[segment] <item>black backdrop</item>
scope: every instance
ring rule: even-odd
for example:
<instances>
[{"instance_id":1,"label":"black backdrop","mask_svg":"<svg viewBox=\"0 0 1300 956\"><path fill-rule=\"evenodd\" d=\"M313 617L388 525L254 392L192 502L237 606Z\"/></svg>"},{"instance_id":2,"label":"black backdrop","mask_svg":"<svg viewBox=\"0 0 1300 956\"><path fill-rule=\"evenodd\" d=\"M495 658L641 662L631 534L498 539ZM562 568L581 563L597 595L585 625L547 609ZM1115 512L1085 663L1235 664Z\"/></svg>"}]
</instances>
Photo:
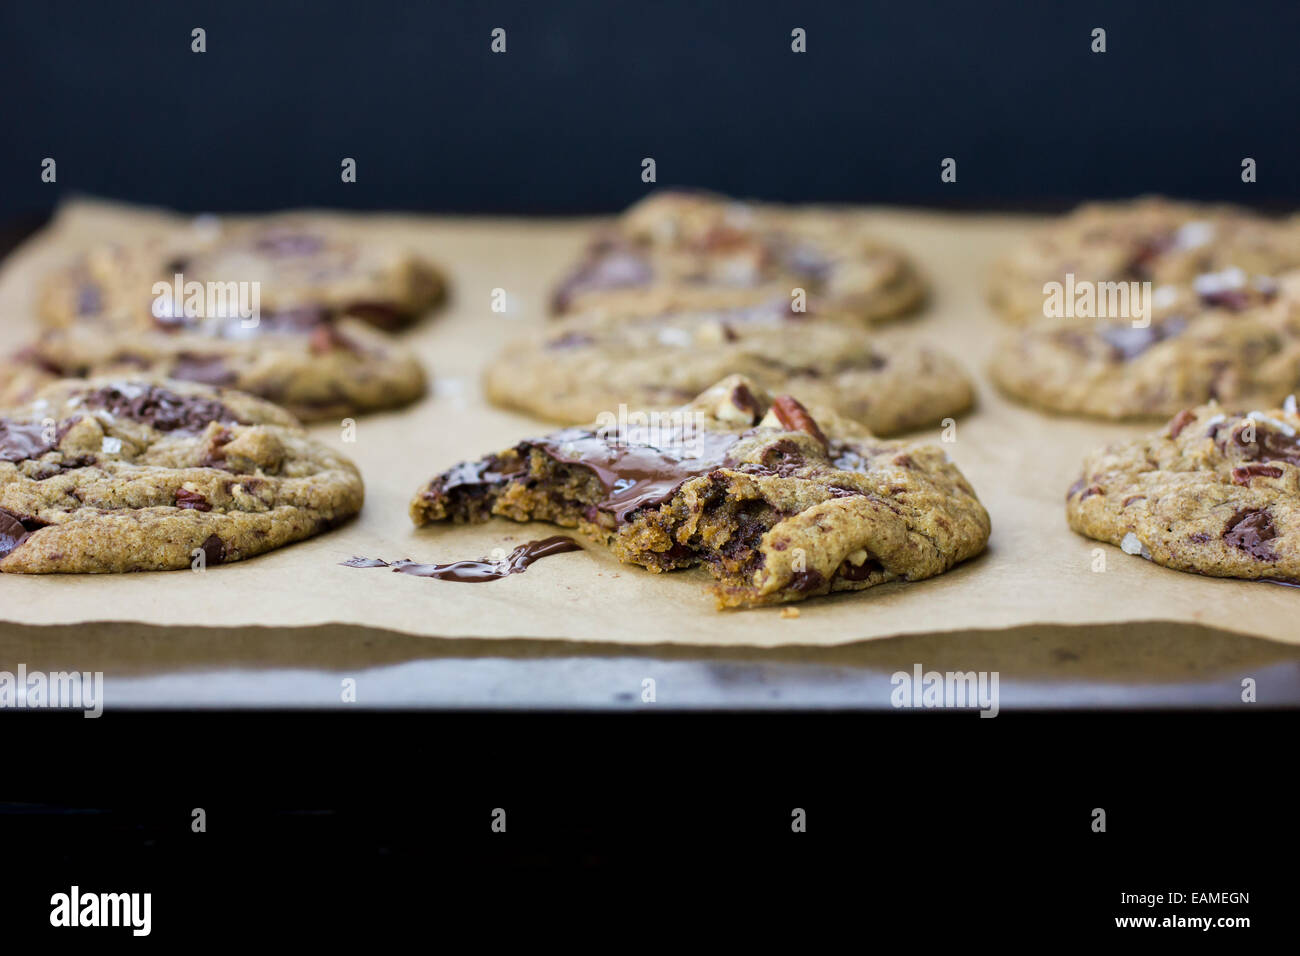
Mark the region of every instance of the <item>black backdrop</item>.
<instances>
[{"instance_id":1,"label":"black backdrop","mask_svg":"<svg viewBox=\"0 0 1300 956\"><path fill-rule=\"evenodd\" d=\"M590 212L616 209L642 194L641 159L655 157L659 184L691 184L773 199L879 201L941 205L1034 205L1149 191L1286 206L1298 195L1300 3L1059 2L699 2L695 0L439 3L387 0L327 0L298 4L245 0L193 3L4 1L0 8L1 214L10 217L48 210L62 194L91 193L196 210L252 210L301 205L497 212ZM1242 184L1239 166L1246 155L1258 160L1258 182ZM958 182L940 183L940 160L957 158ZM358 182L340 182L342 157L358 160ZM40 182L41 159L57 159L57 184ZM793 27L807 29L808 53L790 52ZM1090 52L1092 28L1107 29L1107 53ZM507 30L507 53L490 53L490 31ZM190 30L206 29L207 53L190 52Z\"/></svg>"}]
</instances>

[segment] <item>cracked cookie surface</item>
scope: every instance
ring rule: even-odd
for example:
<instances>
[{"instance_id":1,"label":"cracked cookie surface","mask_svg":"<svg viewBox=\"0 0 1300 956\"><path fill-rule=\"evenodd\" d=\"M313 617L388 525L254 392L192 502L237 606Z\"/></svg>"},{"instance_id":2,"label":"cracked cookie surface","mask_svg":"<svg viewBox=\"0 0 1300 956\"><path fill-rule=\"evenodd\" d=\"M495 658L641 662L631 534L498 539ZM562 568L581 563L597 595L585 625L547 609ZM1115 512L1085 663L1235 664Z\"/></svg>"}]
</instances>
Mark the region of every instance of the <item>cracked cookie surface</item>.
<instances>
[{"instance_id":1,"label":"cracked cookie surface","mask_svg":"<svg viewBox=\"0 0 1300 956\"><path fill-rule=\"evenodd\" d=\"M186 283L257 283L261 310L268 315L310 309L336 316L347 315L388 331L407 327L445 298L446 279L436 266L402 246L369 233L361 239L342 225L287 215L277 215L228 225L213 217L202 217L189 225L124 242L99 244L47 279L40 298L40 313L46 323L59 328L78 321L137 329L150 318L155 282L172 283L179 272Z\"/></svg>"},{"instance_id":2,"label":"cracked cookie surface","mask_svg":"<svg viewBox=\"0 0 1300 956\"><path fill-rule=\"evenodd\" d=\"M1290 398L1284 408L1233 413L1216 404L1183 410L1158 432L1140 439L1112 444L1086 457L1081 478L1070 489L1066 500L1069 526L1080 534L1117 545L1166 567L1213 576L1300 582L1300 419Z\"/></svg>"},{"instance_id":3,"label":"cracked cookie surface","mask_svg":"<svg viewBox=\"0 0 1300 956\"><path fill-rule=\"evenodd\" d=\"M171 379L234 388L282 405L303 421L327 420L407 405L423 396L427 384L420 364L407 348L355 318L331 316L311 308L262 316L255 327L245 328L240 319L196 320L167 329L124 331L79 324L48 331L0 365L0 400L10 405L27 401L43 383L59 378L121 375Z\"/></svg>"},{"instance_id":4,"label":"cracked cookie surface","mask_svg":"<svg viewBox=\"0 0 1300 956\"><path fill-rule=\"evenodd\" d=\"M243 393L174 381L108 378L56 381L43 389L26 406L0 411L0 571L28 573L141 571L191 568L201 556L206 566L241 560L329 530L357 513L365 495L360 475L353 463L310 437L288 412Z\"/></svg>"},{"instance_id":5,"label":"cracked cookie surface","mask_svg":"<svg viewBox=\"0 0 1300 956\"><path fill-rule=\"evenodd\" d=\"M993 379L1003 392L1020 401L1056 413L1115 419L1166 418L1187 407L1212 400L1255 407L1275 405L1300 386L1300 273L1248 281L1240 270L1212 274L1216 290L1230 286L1234 296L1207 296L1192 286L1168 287L1170 295L1143 328L1129 319L1049 319L1007 332L989 368Z\"/></svg>"},{"instance_id":6,"label":"cracked cookie surface","mask_svg":"<svg viewBox=\"0 0 1300 956\"><path fill-rule=\"evenodd\" d=\"M561 280L552 299L555 313L568 313L601 309L617 314L646 314L682 308L726 308L766 302L776 297L790 298L797 287L831 307L870 322L895 317L915 308L924 298L925 284L905 254L870 235L852 213L804 210L734 200L706 193L664 190L627 209L611 230L593 241L582 260Z\"/></svg>"},{"instance_id":7,"label":"cracked cookie surface","mask_svg":"<svg viewBox=\"0 0 1300 956\"><path fill-rule=\"evenodd\" d=\"M726 375L739 372L767 391L797 394L805 402L829 408L866 426L871 433L888 435L933 424L969 409L974 400L973 384L957 362L941 351L874 337L849 315L792 311L786 299L752 306L698 311L685 310L627 318L598 313L573 316L549 324L541 341L521 341L507 348L486 368L485 389L492 402L561 423L592 421L623 403L633 410L669 409L689 400Z\"/></svg>"},{"instance_id":8,"label":"cracked cookie surface","mask_svg":"<svg viewBox=\"0 0 1300 956\"><path fill-rule=\"evenodd\" d=\"M721 607L777 604L842 590L856 590L895 580L918 580L936 575L983 551L989 535L989 517L962 474L937 444L883 440L829 410L808 409L786 394L774 398L742 376L730 376L669 415L639 423L599 422L589 427L568 428L446 471L416 493L410 508L413 522L481 522L497 516L520 521L543 520L571 528L608 547L620 561L661 572L703 564L717 581L711 589Z\"/></svg>"}]
</instances>

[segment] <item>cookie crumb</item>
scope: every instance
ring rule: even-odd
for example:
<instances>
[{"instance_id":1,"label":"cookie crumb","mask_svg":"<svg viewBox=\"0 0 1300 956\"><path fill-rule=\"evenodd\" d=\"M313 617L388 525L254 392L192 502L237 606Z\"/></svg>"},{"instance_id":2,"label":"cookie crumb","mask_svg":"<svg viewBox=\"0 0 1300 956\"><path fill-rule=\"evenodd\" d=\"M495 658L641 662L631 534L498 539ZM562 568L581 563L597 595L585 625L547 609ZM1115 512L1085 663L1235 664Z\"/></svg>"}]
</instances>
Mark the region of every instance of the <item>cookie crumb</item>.
<instances>
[{"instance_id":1,"label":"cookie crumb","mask_svg":"<svg viewBox=\"0 0 1300 956\"><path fill-rule=\"evenodd\" d=\"M797 608L788 606L781 608L780 617L784 619L794 619L800 617L800 610Z\"/></svg>"}]
</instances>

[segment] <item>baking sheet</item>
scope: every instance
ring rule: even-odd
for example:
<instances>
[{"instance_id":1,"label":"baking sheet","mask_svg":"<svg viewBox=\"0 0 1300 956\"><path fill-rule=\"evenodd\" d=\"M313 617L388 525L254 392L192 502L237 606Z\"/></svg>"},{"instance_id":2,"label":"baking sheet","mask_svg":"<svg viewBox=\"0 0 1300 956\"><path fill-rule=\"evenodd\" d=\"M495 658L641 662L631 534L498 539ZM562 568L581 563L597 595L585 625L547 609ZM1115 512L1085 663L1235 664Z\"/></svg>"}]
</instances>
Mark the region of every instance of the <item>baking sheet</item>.
<instances>
[{"instance_id":1,"label":"baking sheet","mask_svg":"<svg viewBox=\"0 0 1300 956\"><path fill-rule=\"evenodd\" d=\"M555 532L550 526L496 521L478 527L414 528L407 517L408 498L436 471L549 429L523 416L490 408L481 397L480 368L504 341L543 324L550 285L580 249L594 222L391 216L357 218L355 228L398 234L448 268L454 287L452 304L407 336L434 380L428 399L410 409L358 419L353 443L343 443L341 425L319 424L311 431L356 459L367 483L367 502L359 519L332 533L254 559L207 570L96 576L0 576L0 621L32 625L125 622L179 629L351 625L430 637L563 639L597 644L729 646L836 645L897 635L987 631L1036 625L1179 623L1299 644L1300 590L1263 583L1213 579L1171 571L1073 534L1064 521L1064 496L1086 452L1098 443L1142 433L1151 427L1092 423L1043 415L1005 401L993 390L983 370L997 342L998 324L982 300L989 263L1031 224L1030 218L874 209L865 212L882 235L912 251L932 282L933 294L925 313L881 332L882 337L938 343L963 359L979 383L979 406L959 420L949 453L969 478L992 516L993 535L986 554L934 579L805 601L797 618L781 618L779 608L718 612L702 586L709 579L703 570L658 575L618 564L599 547L544 559L525 573L487 584L461 584L338 565L352 555L440 562L474 558ZM0 347L13 348L33 333L32 304L38 279L87 241L149 227L158 213L81 200L64 206L52 224L15 252L0 270ZM491 311L493 289L506 290L507 313ZM1096 548L1105 556L1105 571L1094 571Z\"/></svg>"}]
</instances>

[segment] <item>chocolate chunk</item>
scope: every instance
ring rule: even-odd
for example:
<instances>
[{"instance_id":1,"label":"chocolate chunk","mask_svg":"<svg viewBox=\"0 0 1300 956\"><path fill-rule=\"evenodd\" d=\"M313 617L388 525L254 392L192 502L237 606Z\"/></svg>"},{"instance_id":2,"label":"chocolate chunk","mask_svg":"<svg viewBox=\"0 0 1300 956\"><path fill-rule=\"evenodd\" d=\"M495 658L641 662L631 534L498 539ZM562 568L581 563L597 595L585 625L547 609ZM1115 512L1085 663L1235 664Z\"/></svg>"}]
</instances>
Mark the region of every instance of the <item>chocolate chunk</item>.
<instances>
[{"instance_id":1,"label":"chocolate chunk","mask_svg":"<svg viewBox=\"0 0 1300 956\"><path fill-rule=\"evenodd\" d=\"M6 510L0 508L0 557L6 556L18 547L28 537L28 531L14 515Z\"/></svg>"},{"instance_id":2,"label":"chocolate chunk","mask_svg":"<svg viewBox=\"0 0 1300 956\"><path fill-rule=\"evenodd\" d=\"M122 386L106 386L83 396L83 404L90 408L101 408L116 416L126 417L151 426L159 431L201 431L212 421L234 422L238 420L234 413L220 402L206 398L182 395L160 386L150 385L126 384Z\"/></svg>"},{"instance_id":3,"label":"chocolate chunk","mask_svg":"<svg viewBox=\"0 0 1300 956\"><path fill-rule=\"evenodd\" d=\"M1242 551L1259 560L1272 562L1277 560L1277 556L1267 542L1277 537L1271 516L1267 510L1241 510L1228 523L1223 533L1223 540L1229 545Z\"/></svg>"},{"instance_id":4,"label":"chocolate chunk","mask_svg":"<svg viewBox=\"0 0 1300 956\"><path fill-rule=\"evenodd\" d=\"M1245 289L1221 289L1213 291L1201 292L1199 296L1202 302L1207 305L1226 309L1230 311L1240 311L1248 307L1251 303L1251 297Z\"/></svg>"},{"instance_id":5,"label":"chocolate chunk","mask_svg":"<svg viewBox=\"0 0 1300 956\"><path fill-rule=\"evenodd\" d=\"M1294 465L1300 465L1300 436L1288 435L1256 423L1254 431L1254 442L1246 439L1247 426L1244 420L1232 428L1230 438L1232 442L1241 452L1243 458L1262 461L1285 461ZM1226 453L1226 440L1220 447ZM1212 437L1217 438L1217 432Z\"/></svg>"},{"instance_id":6,"label":"chocolate chunk","mask_svg":"<svg viewBox=\"0 0 1300 956\"><path fill-rule=\"evenodd\" d=\"M283 309L260 317L258 325L254 328L256 332L291 334L308 334L321 325L332 321L333 317L329 310L322 306L305 305L289 309Z\"/></svg>"},{"instance_id":7,"label":"chocolate chunk","mask_svg":"<svg viewBox=\"0 0 1300 956\"><path fill-rule=\"evenodd\" d=\"M1152 267L1161 255L1176 245L1176 233L1145 237L1138 244L1123 271L1125 277L1142 280L1152 278Z\"/></svg>"},{"instance_id":8,"label":"chocolate chunk","mask_svg":"<svg viewBox=\"0 0 1300 956\"><path fill-rule=\"evenodd\" d=\"M311 255L321 251L325 246L324 240L318 236L307 233L286 230L269 232L256 241L255 248L261 253L274 257L291 257Z\"/></svg>"},{"instance_id":9,"label":"chocolate chunk","mask_svg":"<svg viewBox=\"0 0 1300 956\"><path fill-rule=\"evenodd\" d=\"M782 439L763 450L760 460L763 468L771 473L783 477L787 477L797 469L806 465L806 460L803 449L795 442L789 439ZM744 466L741 470L749 470L749 466Z\"/></svg>"},{"instance_id":10,"label":"chocolate chunk","mask_svg":"<svg viewBox=\"0 0 1300 956\"><path fill-rule=\"evenodd\" d=\"M37 423L21 423L6 419L0 419L0 461L18 462L39 457L55 448L59 437L57 432L47 440L47 426Z\"/></svg>"},{"instance_id":11,"label":"chocolate chunk","mask_svg":"<svg viewBox=\"0 0 1300 956\"><path fill-rule=\"evenodd\" d=\"M774 253L784 267L794 274L810 280L817 284L823 284L832 277L833 263L816 247L807 243L787 240L778 240Z\"/></svg>"},{"instance_id":12,"label":"chocolate chunk","mask_svg":"<svg viewBox=\"0 0 1300 956\"><path fill-rule=\"evenodd\" d=\"M195 353L181 353L169 371L168 376L174 379L218 386L234 384L238 376L225 363L224 357L217 355L206 356Z\"/></svg>"},{"instance_id":13,"label":"chocolate chunk","mask_svg":"<svg viewBox=\"0 0 1300 956\"><path fill-rule=\"evenodd\" d=\"M31 533L48 524L35 518L25 517L0 507L0 558L4 557L16 549L29 537Z\"/></svg>"},{"instance_id":14,"label":"chocolate chunk","mask_svg":"<svg viewBox=\"0 0 1300 956\"><path fill-rule=\"evenodd\" d=\"M588 257L560 285L553 297L554 311L566 311L577 297L585 292L638 287L649 284L653 278L653 270L643 255L629 244L614 240L597 243L589 252Z\"/></svg>"},{"instance_id":15,"label":"chocolate chunk","mask_svg":"<svg viewBox=\"0 0 1300 956\"><path fill-rule=\"evenodd\" d=\"M1107 325L1098 327L1097 333L1110 347L1113 357L1120 361L1129 361L1141 354L1159 342L1172 338L1184 331L1187 325L1185 319L1173 318L1161 323L1138 328L1128 325Z\"/></svg>"},{"instance_id":16,"label":"chocolate chunk","mask_svg":"<svg viewBox=\"0 0 1300 956\"><path fill-rule=\"evenodd\" d=\"M359 318L377 328L387 331L396 331L404 326L408 317L406 313L394 303L379 301L357 301L349 304L341 311L345 314Z\"/></svg>"},{"instance_id":17,"label":"chocolate chunk","mask_svg":"<svg viewBox=\"0 0 1300 956\"><path fill-rule=\"evenodd\" d=\"M196 510L206 512L211 510L211 506L203 494L180 488L175 491L175 505L180 508Z\"/></svg>"},{"instance_id":18,"label":"chocolate chunk","mask_svg":"<svg viewBox=\"0 0 1300 956\"><path fill-rule=\"evenodd\" d=\"M788 429L803 431L811 435L824 447L828 446L828 440L815 421L803 405L791 396L787 395L781 395L774 398L771 409L783 426Z\"/></svg>"},{"instance_id":19,"label":"chocolate chunk","mask_svg":"<svg viewBox=\"0 0 1300 956\"><path fill-rule=\"evenodd\" d=\"M731 404L739 410L750 415L751 424L756 424L761 418L763 410L761 405L746 384L740 383L733 389L730 398Z\"/></svg>"},{"instance_id":20,"label":"chocolate chunk","mask_svg":"<svg viewBox=\"0 0 1300 956\"><path fill-rule=\"evenodd\" d=\"M226 557L226 549L224 541L217 535L213 534L204 541L201 547L204 553L206 565L218 565L223 563Z\"/></svg>"},{"instance_id":21,"label":"chocolate chunk","mask_svg":"<svg viewBox=\"0 0 1300 956\"><path fill-rule=\"evenodd\" d=\"M794 572L791 577L790 588L798 592L805 593L821 587L825 582L824 576L818 571L814 569Z\"/></svg>"},{"instance_id":22,"label":"chocolate chunk","mask_svg":"<svg viewBox=\"0 0 1300 956\"><path fill-rule=\"evenodd\" d=\"M85 282L78 288L77 311L79 315L91 315L101 313L103 306L103 295L100 286L93 282Z\"/></svg>"}]
</instances>

